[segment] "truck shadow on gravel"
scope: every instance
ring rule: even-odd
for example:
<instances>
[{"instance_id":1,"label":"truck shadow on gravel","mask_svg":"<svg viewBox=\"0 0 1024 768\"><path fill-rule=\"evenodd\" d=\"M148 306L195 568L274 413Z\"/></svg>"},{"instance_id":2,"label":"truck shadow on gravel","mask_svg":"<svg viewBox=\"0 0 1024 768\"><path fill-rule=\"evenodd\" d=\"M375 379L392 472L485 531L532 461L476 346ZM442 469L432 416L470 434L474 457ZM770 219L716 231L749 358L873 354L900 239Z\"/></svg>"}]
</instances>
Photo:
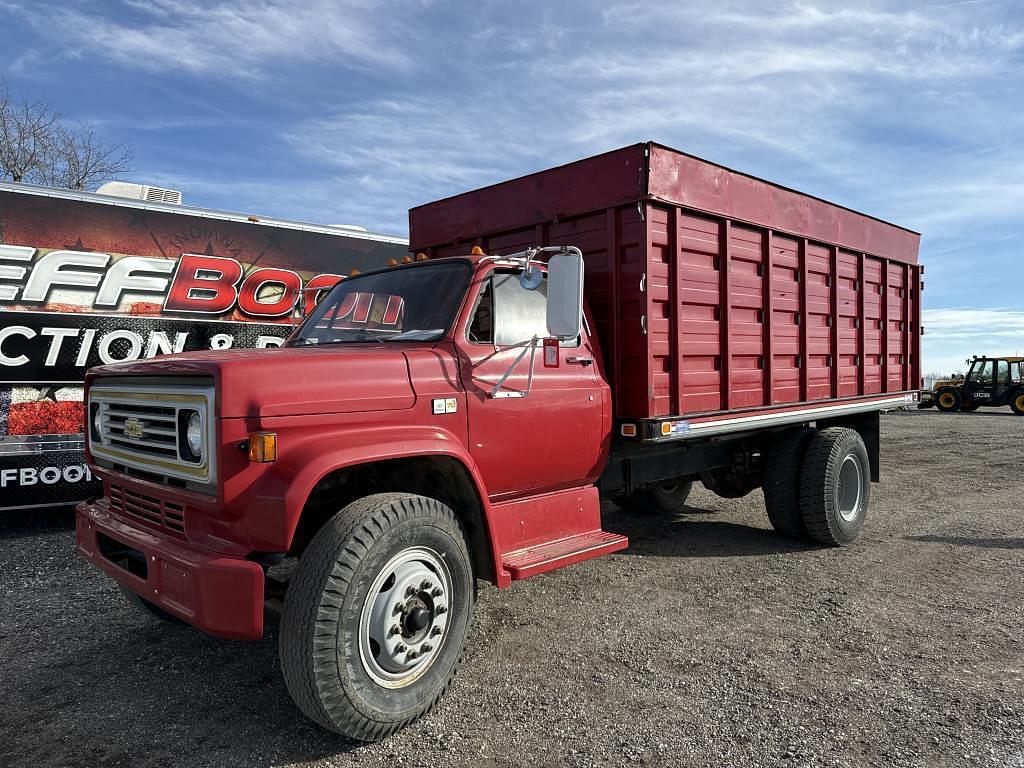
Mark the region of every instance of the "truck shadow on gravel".
<instances>
[{"instance_id":1,"label":"truck shadow on gravel","mask_svg":"<svg viewBox=\"0 0 1024 768\"><path fill-rule=\"evenodd\" d=\"M12 511L0 515L0 539L13 540L32 537L37 535L65 531L73 531L75 524L75 513L73 507L69 506L51 509Z\"/></svg>"},{"instance_id":2,"label":"truck shadow on gravel","mask_svg":"<svg viewBox=\"0 0 1024 768\"><path fill-rule=\"evenodd\" d=\"M622 553L628 555L674 557L747 557L782 553L807 551L815 548L786 539L770 529L707 518L721 513L712 510L686 506L681 514L661 516L654 514L633 513L617 510L602 510L602 524L605 529L628 537L631 545Z\"/></svg>"},{"instance_id":3,"label":"truck shadow on gravel","mask_svg":"<svg viewBox=\"0 0 1024 768\"><path fill-rule=\"evenodd\" d=\"M352 752L365 744L326 732L304 717L291 701L280 674L277 658L277 625L269 616L265 638L251 643L215 639L184 626L148 626L146 617L138 617L123 635L94 640L82 659L66 659L55 665L66 676L78 679L92 690L75 702L77 739L60 744L63 734L51 733L52 742L58 745L54 765L90 766L94 751L108 756L123 747L128 766L192 765L214 765L220 768L314 762ZM147 744L143 751L132 748L141 741ZM102 737L93 728L102 721Z\"/></svg>"}]
</instances>

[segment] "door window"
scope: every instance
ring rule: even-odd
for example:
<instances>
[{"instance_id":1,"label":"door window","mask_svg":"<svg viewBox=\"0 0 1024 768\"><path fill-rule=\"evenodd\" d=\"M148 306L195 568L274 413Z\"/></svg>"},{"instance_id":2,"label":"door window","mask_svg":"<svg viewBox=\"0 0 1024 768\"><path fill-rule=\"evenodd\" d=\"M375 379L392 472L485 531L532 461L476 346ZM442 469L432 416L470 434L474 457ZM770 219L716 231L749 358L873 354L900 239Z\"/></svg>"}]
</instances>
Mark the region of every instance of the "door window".
<instances>
[{"instance_id":1,"label":"door window","mask_svg":"<svg viewBox=\"0 0 1024 768\"><path fill-rule=\"evenodd\" d=\"M996 385L998 390L1003 390L1010 384L1010 365L1008 361L1004 360L996 361Z\"/></svg>"},{"instance_id":2,"label":"door window","mask_svg":"<svg viewBox=\"0 0 1024 768\"><path fill-rule=\"evenodd\" d=\"M536 290L527 290L520 285L518 272L496 272L487 279L481 291L471 320L467 329L467 337L471 342L499 346L522 345L535 337L544 338L548 336L546 321L547 286L546 277ZM579 338L560 343L564 347L574 347L579 345Z\"/></svg>"},{"instance_id":3,"label":"door window","mask_svg":"<svg viewBox=\"0 0 1024 768\"><path fill-rule=\"evenodd\" d=\"M991 385L993 380L993 372L992 374L993 364L989 361L979 362L974 364L969 375L969 381L984 387Z\"/></svg>"}]
</instances>

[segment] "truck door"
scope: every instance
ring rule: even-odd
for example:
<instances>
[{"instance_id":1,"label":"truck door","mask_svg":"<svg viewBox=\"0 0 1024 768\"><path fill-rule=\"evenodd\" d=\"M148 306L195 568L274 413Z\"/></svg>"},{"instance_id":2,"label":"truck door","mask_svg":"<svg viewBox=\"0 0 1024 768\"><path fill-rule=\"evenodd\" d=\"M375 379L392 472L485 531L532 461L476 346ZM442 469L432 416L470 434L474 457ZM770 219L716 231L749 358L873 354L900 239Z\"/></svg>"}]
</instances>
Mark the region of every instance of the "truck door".
<instances>
[{"instance_id":1,"label":"truck door","mask_svg":"<svg viewBox=\"0 0 1024 768\"><path fill-rule=\"evenodd\" d=\"M1006 402L1006 396L1011 384L1010 369L1010 363L1006 360L997 360L995 363L995 375L993 387L992 402L1001 404Z\"/></svg>"},{"instance_id":2,"label":"truck door","mask_svg":"<svg viewBox=\"0 0 1024 768\"><path fill-rule=\"evenodd\" d=\"M963 386L963 402L968 403L975 403L986 404L991 403L994 378L993 374L994 360L976 360L971 367Z\"/></svg>"},{"instance_id":3,"label":"truck door","mask_svg":"<svg viewBox=\"0 0 1024 768\"><path fill-rule=\"evenodd\" d=\"M532 384L529 380L532 337L546 337L546 278L535 291L521 287L517 271L494 270L475 286L476 294L456 335L462 381L467 393L470 449L494 499L582 485L597 480L604 455L603 441L610 427L608 386L599 375L588 335L547 350L539 339L535 345ZM498 383L522 353L522 357L499 387Z\"/></svg>"}]
</instances>

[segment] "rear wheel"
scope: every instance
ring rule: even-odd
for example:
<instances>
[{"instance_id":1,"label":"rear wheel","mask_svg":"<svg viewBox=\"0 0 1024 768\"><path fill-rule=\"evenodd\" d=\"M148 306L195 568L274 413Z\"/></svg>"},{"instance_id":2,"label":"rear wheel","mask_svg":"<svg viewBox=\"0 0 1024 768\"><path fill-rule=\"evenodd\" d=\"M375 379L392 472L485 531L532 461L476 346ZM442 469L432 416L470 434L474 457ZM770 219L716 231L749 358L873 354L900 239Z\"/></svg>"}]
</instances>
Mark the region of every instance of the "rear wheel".
<instances>
[{"instance_id":1,"label":"rear wheel","mask_svg":"<svg viewBox=\"0 0 1024 768\"><path fill-rule=\"evenodd\" d=\"M945 412L951 412L955 411L960 407L961 399L959 392L952 388L944 388L939 391L936 396L936 404L939 410Z\"/></svg>"},{"instance_id":2,"label":"rear wheel","mask_svg":"<svg viewBox=\"0 0 1024 768\"><path fill-rule=\"evenodd\" d=\"M628 495L616 497L613 501L620 507L634 512L643 513L668 514L677 512L684 506L692 488L692 481L684 480L678 480L673 482L647 488L632 493Z\"/></svg>"},{"instance_id":3,"label":"rear wheel","mask_svg":"<svg viewBox=\"0 0 1024 768\"><path fill-rule=\"evenodd\" d=\"M759 478L754 474L740 475L733 474L727 467L723 467L700 473L701 481L705 488L722 498L731 499L744 497L757 488L760 484Z\"/></svg>"},{"instance_id":4,"label":"rear wheel","mask_svg":"<svg viewBox=\"0 0 1024 768\"><path fill-rule=\"evenodd\" d=\"M842 546L850 543L858 536L866 518L870 493L870 467L867 452L860 435L854 429L833 427L818 432L810 441L804 457L800 481L800 508L808 536L821 543L832 546Z\"/></svg>"},{"instance_id":5,"label":"rear wheel","mask_svg":"<svg viewBox=\"0 0 1024 768\"><path fill-rule=\"evenodd\" d=\"M773 528L782 535L795 540L806 539L807 533L800 507L799 487L802 464L806 446L815 433L812 428L798 427L784 431L766 454L763 487L766 511Z\"/></svg>"},{"instance_id":6,"label":"rear wheel","mask_svg":"<svg viewBox=\"0 0 1024 768\"><path fill-rule=\"evenodd\" d=\"M1010 402L1013 412L1017 415L1024 415L1024 391L1019 391L1012 397Z\"/></svg>"},{"instance_id":7,"label":"rear wheel","mask_svg":"<svg viewBox=\"0 0 1024 768\"><path fill-rule=\"evenodd\" d=\"M410 494L391 493L368 496L345 507L317 533L302 558L286 594L280 633L280 656L283 675L292 699L308 717L328 729L362 741L377 741L430 711L447 689L461 662L473 615L475 582L464 534L454 512L439 501Z\"/></svg>"}]
</instances>

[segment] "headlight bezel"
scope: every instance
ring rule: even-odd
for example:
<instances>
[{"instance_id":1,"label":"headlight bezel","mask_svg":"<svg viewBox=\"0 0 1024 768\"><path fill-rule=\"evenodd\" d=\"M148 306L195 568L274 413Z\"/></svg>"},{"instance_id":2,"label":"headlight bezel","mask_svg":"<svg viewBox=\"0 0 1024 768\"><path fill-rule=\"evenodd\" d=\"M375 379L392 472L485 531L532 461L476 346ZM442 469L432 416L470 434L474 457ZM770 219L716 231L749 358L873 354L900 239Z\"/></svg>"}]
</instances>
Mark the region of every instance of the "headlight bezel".
<instances>
[{"instance_id":1,"label":"headlight bezel","mask_svg":"<svg viewBox=\"0 0 1024 768\"><path fill-rule=\"evenodd\" d=\"M90 443L98 445L102 445L102 412L99 403L90 403L89 416L89 422L88 426L89 430Z\"/></svg>"},{"instance_id":2,"label":"headlight bezel","mask_svg":"<svg viewBox=\"0 0 1024 768\"><path fill-rule=\"evenodd\" d=\"M200 411L192 409L181 409L178 414L179 434L179 455L182 461L196 464L201 463L205 452L205 426L203 417ZM198 448L194 445L198 441Z\"/></svg>"}]
</instances>

